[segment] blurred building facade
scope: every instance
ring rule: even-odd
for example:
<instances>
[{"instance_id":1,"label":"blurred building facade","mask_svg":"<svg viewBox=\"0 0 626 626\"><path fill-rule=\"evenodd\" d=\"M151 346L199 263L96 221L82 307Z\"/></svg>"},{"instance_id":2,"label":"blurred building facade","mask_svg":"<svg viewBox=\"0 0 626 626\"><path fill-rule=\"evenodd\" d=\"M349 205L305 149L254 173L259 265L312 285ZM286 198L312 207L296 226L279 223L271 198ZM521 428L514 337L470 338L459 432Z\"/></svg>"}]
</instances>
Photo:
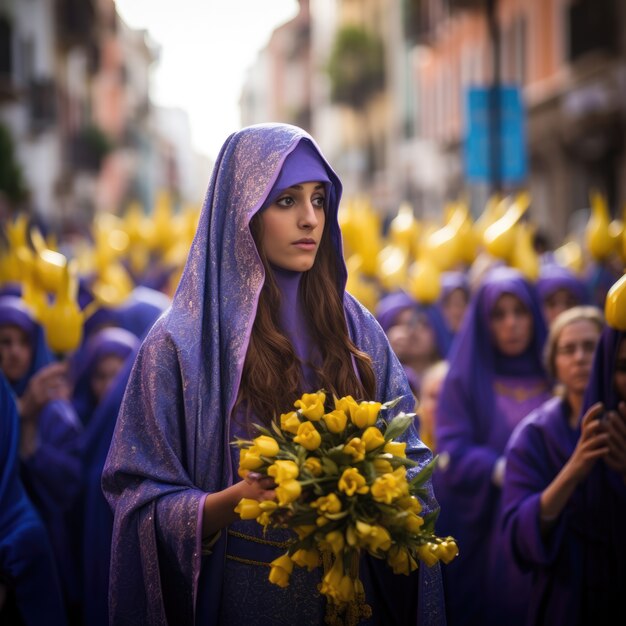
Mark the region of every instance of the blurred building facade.
<instances>
[{"instance_id":1,"label":"blurred building facade","mask_svg":"<svg viewBox=\"0 0 626 626\"><path fill-rule=\"evenodd\" d=\"M470 86L492 86L495 72L499 83L521 87L525 111L529 174L525 185L534 197L530 215L557 242L569 232L573 214L588 207L589 190L596 188L604 192L615 215L626 202L626 153L624 147L626 116L626 3L614 0L308 0L302 2L299 16L276 31L275 36L294 38L308 19L308 53L302 43L296 55L272 41L260 54L258 66L252 69L242 100L242 122L283 121L302 125L313 133L344 181L347 194L367 193L381 212L392 215L404 199L410 201L419 216L439 215L445 201L466 193L472 200L474 214L481 211L491 186L467 184L462 153L467 132L464 107L466 91ZM310 103L310 122L295 113L304 110L276 106L286 95L295 92ZM306 86L299 74L309 67Z\"/></svg>"},{"instance_id":2,"label":"blurred building facade","mask_svg":"<svg viewBox=\"0 0 626 626\"><path fill-rule=\"evenodd\" d=\"M96 211L121 211L131 199L139 199L149 211L158 189L166 187L183 200L196 201L184 194L196 193L180 173L193 158L190 142L185 143L185 123L177 113L178 125L171 123L171 116L158 115L151 101L151 74L159 55L159 48L146 31L129 28L117 14L114 0L0 0L0 122L8 132L15 148L16 160L29 191L28 199L12 203L12 210L26 209L55 229L86 229Z\"/></svg>"}]
</instances>

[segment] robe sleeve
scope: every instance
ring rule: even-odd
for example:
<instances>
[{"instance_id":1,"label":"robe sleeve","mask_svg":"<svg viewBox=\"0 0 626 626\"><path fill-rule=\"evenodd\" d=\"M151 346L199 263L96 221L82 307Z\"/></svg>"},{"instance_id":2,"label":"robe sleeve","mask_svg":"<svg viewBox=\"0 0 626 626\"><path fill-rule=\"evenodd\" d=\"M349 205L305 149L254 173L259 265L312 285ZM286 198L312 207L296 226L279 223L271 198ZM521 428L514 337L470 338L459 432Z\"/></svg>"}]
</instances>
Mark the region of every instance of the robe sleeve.
<instances>
[{"instance_id":1,"label":"robe sleeve","mask_svg":"<svg viewBox=\"0 0 626 626\"><path fill-rule=\"evenodd\" d=\"M524 570L548 566L555 560L563 541L570 514L567 505L547 535L542 537L540 526L540 498L543 491L556 476L555 469L548 464L545 443L540 431L532 423L528 423L520 429L507 452L507 464L502 496L502 528L505 540L511 548L517 562Z\"/></svg>"},{"instance_id":2,"label":"robe sleeve","mask_svg":"<svg viewBox=\"0 0 626 626\"><path fill-rule=\"evenodd\" d=\"M471 401L458 381L452 377L447 377L442 387L436 419L436 439L440 455L439 468L443 484L449 489L460 502L466 502L454 513L463 517L462 523L483 525L489 522L499 490L492 480L494 468L499 456L490 446L481 444L477 427L471 415Z\"/></svg>"},{"instance_id":3,"label":"robe sleeve","mask_svg":"<svg viewBox=\"0 0 626 626\"><path fill-rule=\"evenodd\" d=\"M143 344L133 368L122 404L103 474L103 490L114 512L110 585L110 618L114 624L140 624L193 623L197 582L201 563L201 526L198 521L206 493L193 484L185 462L189 443L186 439L184 393L175 347L162 328L157 328Z\"/></svg>"}]
</instances>

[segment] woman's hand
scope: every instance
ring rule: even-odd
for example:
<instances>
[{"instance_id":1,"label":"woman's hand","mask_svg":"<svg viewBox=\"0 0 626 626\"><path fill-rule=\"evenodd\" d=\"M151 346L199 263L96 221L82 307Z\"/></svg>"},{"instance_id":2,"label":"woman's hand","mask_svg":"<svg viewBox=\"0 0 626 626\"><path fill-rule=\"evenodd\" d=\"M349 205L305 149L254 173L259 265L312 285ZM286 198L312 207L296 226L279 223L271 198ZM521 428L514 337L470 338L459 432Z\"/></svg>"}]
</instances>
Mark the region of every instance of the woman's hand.
<instances>
[{"instance_id":1,"label":"woman's hand","mask_svg":"<svg viewBox=\"0 0 626 626\"><path fill-rule=\"evenodd\" d=\"M599 418L603 410L603 403L596 403L584 415L581 422L581 435L571 456L554 479L542 493L540 499L540 520L542 533L545 535L557 520L575 490L581 481L585 479L598 459L607 456L609 452L608 440L609 436L604 430L602 422Z\"/></svg>"},{"instance_id":2,"label":"woman's hand","mask_svg":"<svg viewBox=\"0 0 626 626\"><path fill-rule=\"evenodd\" d=\"M23 420L36 421L42 409L48 402L58 399L69 399L71 391L67 376L67 363L52 363L40 369L29 381L25 391L18 400L18 412Z\"/></svg>"},{"instance_id":3,"label":"woman's hand","mask_svg":"<svg viewBox=\"0 0 626 626\"><path fill-rule=\"evenodd\" d=\"M242 498L254 499L260 501L271 500L275 500L275 492L274 490L276 486L273 478L265 476L256 472L249 472L244 480L239 483L242 487Z\"/></svg>"},{"instance_id":4,"label":"woman's hand","mask_svg":"<svg viewBox=\"0 0 626 626\"><path fill-rule=\"evenodd\" d=\"M600 418L604 408L602 403L595 403L584 415L581 422L581 435L574 451L565 466L577 483L581 481L589 474L595 463L600 458L605 457L610 453L609 436L602 421Z\"/></svg>"},{"instance_id":5,"label":"woman's hand","mask_svg":"<svg viewBox=\"0 0 626 626\"><path fill-rule=\"evenodd\" d=\"M608 436L608 444L609 452L604 458L605 463L612 469L620 474L626 481L626 403L620 401L617 411L609 411L604 422L604 428Z\"/></svg>"},{"instance_id":6,"label":"woman's hand","mask_svg":"<svg viewBox=\"0 0 626 626\"><path fill-rule=\"evenodd\" d=\"M275 496L274 492L275 484L273 479L251 471L245 479L221 491L207 495L204 505L203 516L203 537L208 537L237 520L239 516L235 513L234 509L242 498L246 498L260 500L272 500Z\"/></svg>"}]
</instances>

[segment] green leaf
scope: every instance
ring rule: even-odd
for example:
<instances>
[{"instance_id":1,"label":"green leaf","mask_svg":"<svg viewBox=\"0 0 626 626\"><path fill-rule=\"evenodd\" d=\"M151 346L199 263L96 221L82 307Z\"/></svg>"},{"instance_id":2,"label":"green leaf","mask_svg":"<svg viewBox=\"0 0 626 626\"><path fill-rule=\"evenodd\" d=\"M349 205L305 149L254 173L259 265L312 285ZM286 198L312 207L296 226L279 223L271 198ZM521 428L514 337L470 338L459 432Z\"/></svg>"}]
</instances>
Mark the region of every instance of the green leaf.
<instances>
[{"instance_id":1,"label":"green leaf","mask_svg":"<svg viewBox=\"0 0 626 626\"><path fill-rule=\"evenodd\" d=\"M414 413L407 414L402 412L393 418L392 420L388 425L385 431L384 436L385 441L389 441L397 438L402 435L413 422L415 417Z\"/></svg>"},{"instance_id":2,"label":"green leaf","mask_svg":"<svg viewBox=\"0 0 626 626\"><path fill-rule=\"evenodd\" d=\"M321 460L322 468L325 474L334 475L339 475L339 468L337 464L332 460L328 457L323 457Z\"/></svg>"},{"instance_id":3,"label":"green leaf","mask_svg":"<svg viewBox=\"0 0 626 626\"><path fill-rule=\"evenodd\" d=\"M435 456L428 464L413 477L409 484L412 489L418 489L422 488L425 484L431 477L434 470L436 466L437 460L437 456Z\"/></svg>"}]
</instances>

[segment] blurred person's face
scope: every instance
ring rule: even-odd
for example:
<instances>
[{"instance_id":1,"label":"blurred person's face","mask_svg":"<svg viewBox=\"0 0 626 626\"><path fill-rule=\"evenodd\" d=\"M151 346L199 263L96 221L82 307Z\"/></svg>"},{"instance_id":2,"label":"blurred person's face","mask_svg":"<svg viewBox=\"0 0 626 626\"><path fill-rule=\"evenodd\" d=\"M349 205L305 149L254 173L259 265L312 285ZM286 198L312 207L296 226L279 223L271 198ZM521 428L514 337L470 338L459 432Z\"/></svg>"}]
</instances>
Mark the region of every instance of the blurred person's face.
<instances>
[{"instance_id":1,"label":"blurred person's face","mask_svg":"<svg viewBox=\"0 0 626 626\"><path fill-rule=\"evenodd\" d=\"M490 328L495 347L503 354L507 356L517 356L523 353L529 346L532 338L533 328L533 320L531 314L519 298L511 294L503 294L497 301L490 317Z\"/></svg>"},{"instance_id":2,"label":"blurred person's face","mask_svg":"<svg viewBox=\"0 0 626 626\"><path fill-rule=\"evenodd\" d=\"M600 331L596 323L586 320L578 320L569 324L562 329L555 346L555 366L557 379L563 384L569 393L580 395L584 394L592 369L594 352L600 336Z\"/></svg>"},{"instance_id":3,"label":"blurred person's face","mask_svg":"<svg viewBox=\"0 0 626 626\"><path fill-rule=\"evenodd\" d=\"M464 316L468 302L467 294L461 289L455 289L448 295L443 303L442 310L444 316L449 327L453 332L457 332L460 326Z\"/></svg>"},{"instance_id":4,"label":"blurred person's face","mask_svg":"<svg viewBox=\"0 0 626 626\"><path fill-rule=\"evenodd\" d=\"M102 401L110 387L115 377L122 367L124 363L124 359L116 355L108 355L100 359L94 371L91 381L91 388L98 404Z\"/></svg>"},{"instance_id":5,"label":"blurred person's face","mask_svg":"<svg viewBox=\"0 0 626 626\"><path fill-rule=\"evenodd\" d=\"M424 315L411 309L406 309L397 316L395 324L388 330L388 338L392 348L402 363L410 363L414 360L425 360L430 361L436 359L436 345L434 333L430 325Z\"/></svg>"},{"instance_id":6,"label":"blurred person's face","mask_svg":"<svg viewBox=\"0 0 626 626\"><path fill-rule=\"evenodd\" d=\"M616 392L621 400L626 401L626 340L622 340L618 349L614 369L614 384Z\"/></svg>"},{"instance_id":7,"label":"blurred person's face","mask_svg":"<svg viewBox=\"0 0 626 626\"><path fill-rule=\"evenodd\" d=\"M562 312L575 306L579 303L573 294L569 291L565 289L559 289L546 298L543 303L543 309L547 324L550 325L557 316Z\"/></svg>"},{"instance_id":8,"label":"blurred person's face","mask_svg":"<svg viewBox=\"0 0 626 626\"><path fill-rule=\"evenodd\" d=\"M427 433L433 433L435 429L435 419L438 402L441 389L445 376L445 371L430 373L422 379L420 387L420 396L419 413L420 429L424 429Z\"/></svg>"},{"instance_id":9,"label":"blurred person's face","mask_svg":"<svg viewBox=\"0 0 626 626\"><path fill-rule=\"evenodd\" d=\"M27 333L16 325L2 325L0 328L0 368L8 380L13 383L19 381L28 373L31 363L33 350L30 339Z\"/></svg>"}]
</instances>

